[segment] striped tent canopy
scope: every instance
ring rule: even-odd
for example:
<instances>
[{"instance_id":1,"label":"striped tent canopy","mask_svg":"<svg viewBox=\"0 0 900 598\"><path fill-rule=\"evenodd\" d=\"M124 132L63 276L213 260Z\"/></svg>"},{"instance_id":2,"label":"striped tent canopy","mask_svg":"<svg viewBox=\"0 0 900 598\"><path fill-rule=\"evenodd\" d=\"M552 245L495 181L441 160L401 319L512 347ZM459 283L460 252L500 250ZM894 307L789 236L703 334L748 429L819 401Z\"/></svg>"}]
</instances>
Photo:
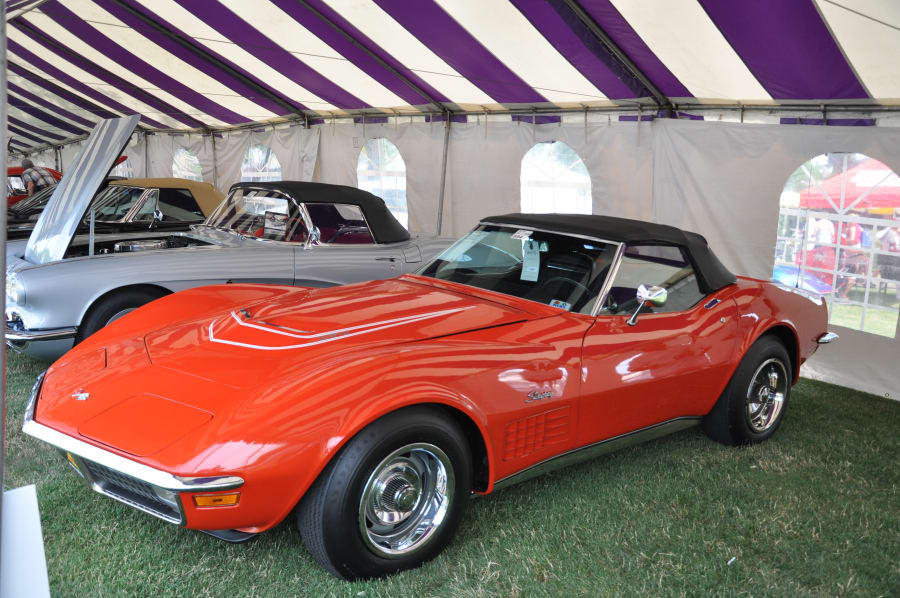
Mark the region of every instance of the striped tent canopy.
<instances>
[{"instance_id":1,"label":"striped tent canopy","mask_svg":"<svg viewBox=\"0 0 900 598\"><path fill-rule=\"evenodd\" d=\"M900 0L587 0L5 0L7 15L8 131L16 150L83 136L99 118L138 113L146 130L219 130L255 122L367 114L465 113L527 109L554 110L615 107L670 111L684 108L739 105L879 107L900 105Z\"/></svg>"}]
</instances>

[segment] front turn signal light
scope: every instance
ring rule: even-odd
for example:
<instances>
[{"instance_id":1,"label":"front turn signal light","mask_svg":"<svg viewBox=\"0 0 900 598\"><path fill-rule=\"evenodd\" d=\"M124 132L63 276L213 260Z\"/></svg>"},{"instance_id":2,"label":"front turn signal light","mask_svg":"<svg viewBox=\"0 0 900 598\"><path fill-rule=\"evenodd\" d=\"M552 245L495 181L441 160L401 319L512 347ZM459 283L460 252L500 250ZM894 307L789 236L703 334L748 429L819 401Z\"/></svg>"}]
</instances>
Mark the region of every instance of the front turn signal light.
<instances>
[{"instance_id":1,"label":"front turn signal light","mask_svg":"<svg viewBox=\"0 0 900 598\"><path fill-rule=\"evenodd\" d=\"M207 495L194 495L193 497L196 507L202 507L233 506L239 503L240 492L234 492L234 493Z\"/></svg>"}]
</instances>

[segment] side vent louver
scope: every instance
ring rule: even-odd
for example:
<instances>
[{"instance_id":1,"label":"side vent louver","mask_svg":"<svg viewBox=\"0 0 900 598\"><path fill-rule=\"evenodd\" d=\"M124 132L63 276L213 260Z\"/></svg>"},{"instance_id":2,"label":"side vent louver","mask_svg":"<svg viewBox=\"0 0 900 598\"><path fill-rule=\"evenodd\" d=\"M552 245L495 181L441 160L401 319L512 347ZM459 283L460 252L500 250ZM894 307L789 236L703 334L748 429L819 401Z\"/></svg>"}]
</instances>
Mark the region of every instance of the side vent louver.
<instances>
[{"instance_id":1,"label":"side vent louver","mask_svg":"<svg viewBox=\"0 0 900 598\"><path fill-rule=\"evenodd\" d=\"M521 458L542 448L562 441L570 435L570 407L566 406L512 422L506 427L505 431L503 461Z\"/></svg>"}]
</instances>

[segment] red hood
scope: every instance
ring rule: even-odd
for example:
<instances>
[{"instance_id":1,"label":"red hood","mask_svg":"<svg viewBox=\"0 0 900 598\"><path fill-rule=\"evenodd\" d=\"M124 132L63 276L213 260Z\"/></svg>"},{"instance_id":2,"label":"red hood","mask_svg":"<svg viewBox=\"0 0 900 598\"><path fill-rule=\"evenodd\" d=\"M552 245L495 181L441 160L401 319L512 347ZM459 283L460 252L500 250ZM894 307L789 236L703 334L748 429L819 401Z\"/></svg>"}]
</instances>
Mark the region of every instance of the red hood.
<instances>
[{"instance_id":1,"label":"red hood","mask_svg":"<svg viewBox=\"0 0 900 598\"><path fill-rule=\"evenodd\" d=\"M146 336L146 343L152 362L157 365L241 388L257 385L260 377L295 369L299 364L369 347L416 341L526 320L534 316L520 309L444 289L399 279L323 289L295 289L281 296L220 311L212 315L161 329Z\"/></svg>"},{"instance_id":2,"label":"red hood","mask_svg":"<svg viewBox=\"0 0 900 598\"><path fill-rule=\"evenodd\" d=\"M193 431L209 435L211 425L227 425L229 414L260 393L277 402L279 388L310 383L338 364L383 352L386 347L531 319L543 315L442 287L400 278L322 289L235 285L200 288L170 296L151 304L107 328L67 354L49 369L37 408L37 420L67 433L82 436L134 455L153 455ZM177 318L177 322L160 328L157 323ZM76 398L81 392L90 394L86 401Z\"/></svg>"}]
</instances>

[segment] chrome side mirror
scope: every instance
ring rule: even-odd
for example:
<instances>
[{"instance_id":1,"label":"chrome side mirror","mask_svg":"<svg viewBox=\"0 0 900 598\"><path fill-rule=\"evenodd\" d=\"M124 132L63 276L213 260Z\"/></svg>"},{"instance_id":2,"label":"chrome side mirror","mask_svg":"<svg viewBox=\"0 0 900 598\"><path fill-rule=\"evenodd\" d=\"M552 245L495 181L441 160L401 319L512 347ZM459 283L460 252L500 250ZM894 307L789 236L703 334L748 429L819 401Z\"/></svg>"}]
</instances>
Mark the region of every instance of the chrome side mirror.
<instances>
[{"instance_id":1,"label":"chrome side mirror","mask_svg":"<svg viewBox=\"0 0 900 598\"><path fill-rule=\"evenodd\" d=\"M320 242L321 234L319 229L317 226L313 226L308 233L306 242L303 249L309 249Z\"/></svg>"},{"instance_id":2,"label":"chrome side mirror","mask_svg":"<svg viewBox=\"0 0 900 598\"><path fill-rule=\"evenodd\" d=\"M152 219L150 223L149 228L153 228L160 222L165 218L163 214L158 208L154 210L152 215Z\"/></svg>"},{"instance_id":3,"label":"chrome side mirror","mask_svg":"<svg viewBox=\"0 0 900 598\"><path fill-rule=\"evenodd\" d=\"M667 289L657 286L646 287L645 285L640 285L637 290L636 297L639 304L637 308L627 322L628 326L634 326L637 322L638 315L646 303L649 303L655 307L660 307L664 306L667 300Z\"/></svg>"}]
</instances>

